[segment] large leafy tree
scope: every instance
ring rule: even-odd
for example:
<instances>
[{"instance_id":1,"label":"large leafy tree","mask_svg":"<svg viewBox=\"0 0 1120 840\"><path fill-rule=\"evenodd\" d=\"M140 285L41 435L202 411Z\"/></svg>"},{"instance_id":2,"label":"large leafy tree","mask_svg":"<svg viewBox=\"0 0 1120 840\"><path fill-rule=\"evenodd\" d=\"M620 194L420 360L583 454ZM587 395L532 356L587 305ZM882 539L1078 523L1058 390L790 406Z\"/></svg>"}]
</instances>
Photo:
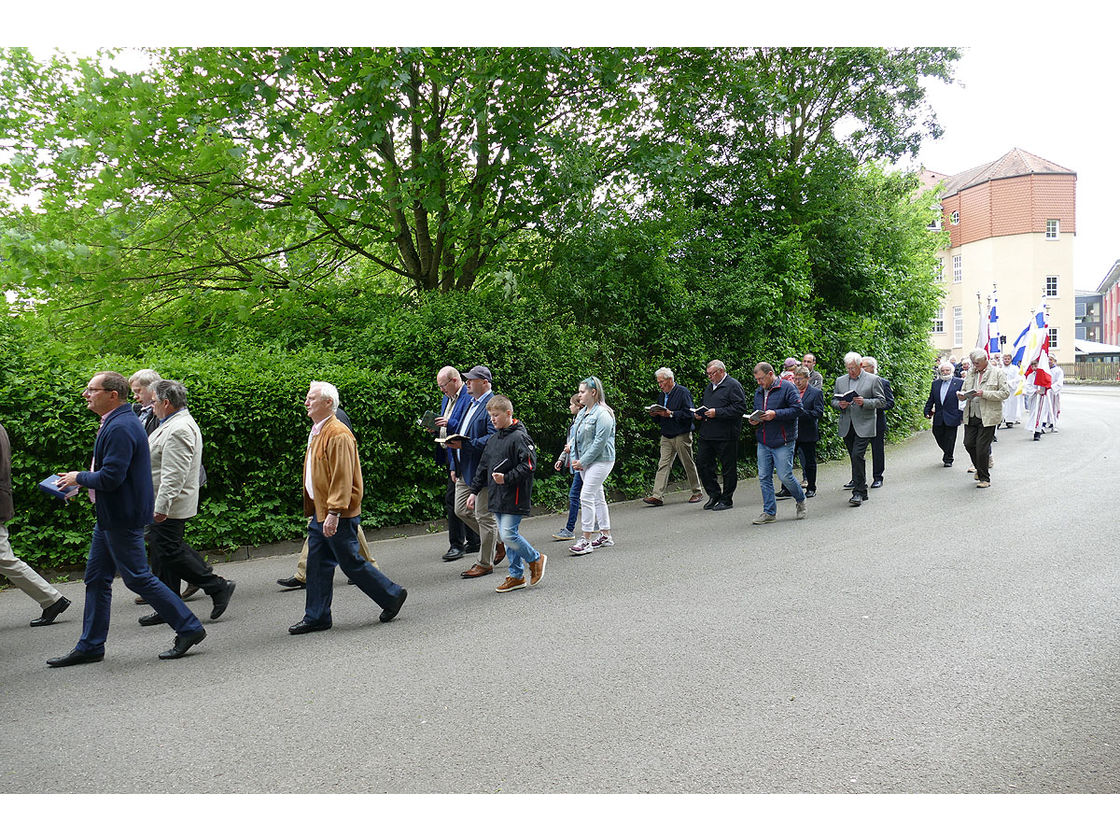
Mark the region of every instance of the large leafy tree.
<instances>
[{"instance_id":1,"label":"large leafy tree","mask_svg":"<svg viewBox=\"0 0 1120 840\"><path fill-rule=\"evenodd\" d=\"M0 97L11 104L0 117L4 149L0 179L7 205L2 244L5 276L24 288L68 282L50 293L67 307L96 308L111 298L119 321L121 300L134 304L124 321L146 329L160 325L168 303L184 299L197 305L210 292L237 292L251 309L293 296L311 300L322 285L358 276L367 285L377 274L382 288L464 290L504 264L520 231L561 229L626 186L623 172L648 128L640 121L644 53L609 49L202 49L152 51L150 67L137 73L115 70L111 56L40 63L24 50L3 55Z\"/></svg>"}]
</instances>

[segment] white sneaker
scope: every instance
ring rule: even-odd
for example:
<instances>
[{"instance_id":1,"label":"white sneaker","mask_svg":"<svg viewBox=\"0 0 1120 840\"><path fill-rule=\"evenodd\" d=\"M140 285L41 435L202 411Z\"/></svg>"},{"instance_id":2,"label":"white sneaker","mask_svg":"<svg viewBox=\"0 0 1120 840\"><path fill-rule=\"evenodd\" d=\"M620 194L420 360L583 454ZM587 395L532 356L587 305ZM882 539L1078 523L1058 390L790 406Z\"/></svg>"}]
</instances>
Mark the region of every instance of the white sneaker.
<instances>
[{"instance_id":1,"label":"white sneaker","mask_svg":"<svg viewBox=\"0 0 1120 840\"><path fill-rule=\"evenodd\" d=\"M570 552L577 555L582 555L590 553L594 550L592 543L585 538L581 537L573 544L569 548Z\"/></svg>"},{"instance_id":2,"label":"white sneaker","mask_svg":"<svg viewBox=\"0 0 1120 840\"><path fill-rule=\"evenodd\" d=\"M614 545L613 540L609 534L601 533L599 537L594 540L591 544L594 548L609 547Z\"/></svg>"}]
</instances>

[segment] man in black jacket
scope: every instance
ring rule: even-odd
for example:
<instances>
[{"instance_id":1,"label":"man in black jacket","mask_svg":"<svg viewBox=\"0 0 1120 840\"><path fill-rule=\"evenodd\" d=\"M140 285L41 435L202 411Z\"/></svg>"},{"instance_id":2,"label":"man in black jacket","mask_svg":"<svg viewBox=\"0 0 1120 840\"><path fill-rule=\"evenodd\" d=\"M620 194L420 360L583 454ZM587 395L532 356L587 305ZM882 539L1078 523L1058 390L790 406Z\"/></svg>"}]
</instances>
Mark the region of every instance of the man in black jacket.
<instances>
[{"instance_id":1,"label":"man in black jacket","mask_svg":"<svg viewBox=\"0 0 1120 840\"><path fill-rule=\"evenodd\" d=\"M673 370L663 366L654 373L661 392L657 405L650 408L650 413L658 422L661 428L660 457L652 494L642 500L652 506L662 506L673 462L679 457L691 490L690 504L702 500L701 485L692 452L693 409L694 405L690 392L685 386L676 384Z\"/></svg>"},{"instance_id":2,"label":"man in black jacket","mask_svg":"<svg viewBox=\"0 0 1120 840\"><path fill-rule=\"evenodd\" d=\"M892 390L889 381L879 375L879 380L882 385L885 402L883 406L877 410L876 434L871 441L873 482L869 486L874 489L882 487L885 468L885 446L886 418L885 411L893 408L895 403ZM866 356L861 359L861 368L871 374L877 375L877 361L874 357Z\"/></svg>"},{"instance_id":3,"label":"man in black jacket","mask_svg":"<svg viewBox=\"0 0 1120 840\"><path fill-rule=\"evenodd\" d=\"M727 374L725 364L719 360L713 360L705 367L709 382L704 391L701 406L694 413L699 423L699 442L696 461L701 481L710 498L704 506L704 510L727 510L733 506L733 496L737 483L737 456L743 416L746 410L746 397L742 385ZM716 477L716 463L718 459L722 478L722 489Z\"/></svg>"},{"instance_id":4,"label":"man in black jacket","mask_svg":"<svg viewBox=\"0 0 1120 840\"><path fill-rule=\"evenodd\" d=\"M528 586L536 586L543 577L547 556L534 548L519 532L520 520L530 512L533 475L536 464L535 446L524 425L514 418L511 400L497 393L487 403L486 410L496 431L489 437L469 486L470 495L466 498L466 508L473 511L478 493L487 485L489 510L495 515L500 537L506 548L506 558L509 562L509 575L495 590L501 594L526 587L524 567L528 566L530 574Z\"/></svg>"}]
</instances>

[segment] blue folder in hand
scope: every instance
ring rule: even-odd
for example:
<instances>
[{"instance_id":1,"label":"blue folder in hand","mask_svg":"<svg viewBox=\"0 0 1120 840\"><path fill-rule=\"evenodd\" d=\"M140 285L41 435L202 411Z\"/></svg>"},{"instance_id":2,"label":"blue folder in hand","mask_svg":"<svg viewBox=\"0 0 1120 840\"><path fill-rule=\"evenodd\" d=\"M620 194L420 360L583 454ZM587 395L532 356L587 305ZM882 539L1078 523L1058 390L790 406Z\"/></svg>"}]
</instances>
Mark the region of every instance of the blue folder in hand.
<instances>
[{"instance_id":1,"label":"blue folder in hand","mask_svg":"<svg viewBox=\"0 0 1120 840\"><path fill-rule=\"evenodd\" d=\"M39 489L49 495L62 500L67 500L76 496L80 488L76 485L65 490L58 489L57 484L59 477L57 474L51 474L38 483Z\"/></svg>"}]
</instances>

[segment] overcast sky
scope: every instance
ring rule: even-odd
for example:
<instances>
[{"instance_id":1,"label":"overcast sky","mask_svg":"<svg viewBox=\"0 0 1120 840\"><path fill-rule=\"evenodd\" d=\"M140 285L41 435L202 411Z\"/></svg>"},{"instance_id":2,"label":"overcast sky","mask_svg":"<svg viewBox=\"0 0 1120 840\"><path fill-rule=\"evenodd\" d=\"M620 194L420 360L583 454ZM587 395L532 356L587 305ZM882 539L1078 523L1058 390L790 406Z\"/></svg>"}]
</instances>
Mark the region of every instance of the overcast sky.
<instances>
[{"instance_id":1,"label":"overcast sky","mask_svg":"<svg viewBox=\"0 0 1120 840\"><path fill-rule=\"evenodd\" d=\"M1117 59L1076 41L1047 46L1044 50L993 43L969 48L958 66L959 85L931 87L929 98L945 131L942 139L926 144L918 162L929 169L949 175L996 160L1014 148L1020 148L1077 172L1077 191L1074 284L1078 290L1095 289L1113 263L1120 258L1120 138L1117 134Z\"/></svg>"}]
</instances>

